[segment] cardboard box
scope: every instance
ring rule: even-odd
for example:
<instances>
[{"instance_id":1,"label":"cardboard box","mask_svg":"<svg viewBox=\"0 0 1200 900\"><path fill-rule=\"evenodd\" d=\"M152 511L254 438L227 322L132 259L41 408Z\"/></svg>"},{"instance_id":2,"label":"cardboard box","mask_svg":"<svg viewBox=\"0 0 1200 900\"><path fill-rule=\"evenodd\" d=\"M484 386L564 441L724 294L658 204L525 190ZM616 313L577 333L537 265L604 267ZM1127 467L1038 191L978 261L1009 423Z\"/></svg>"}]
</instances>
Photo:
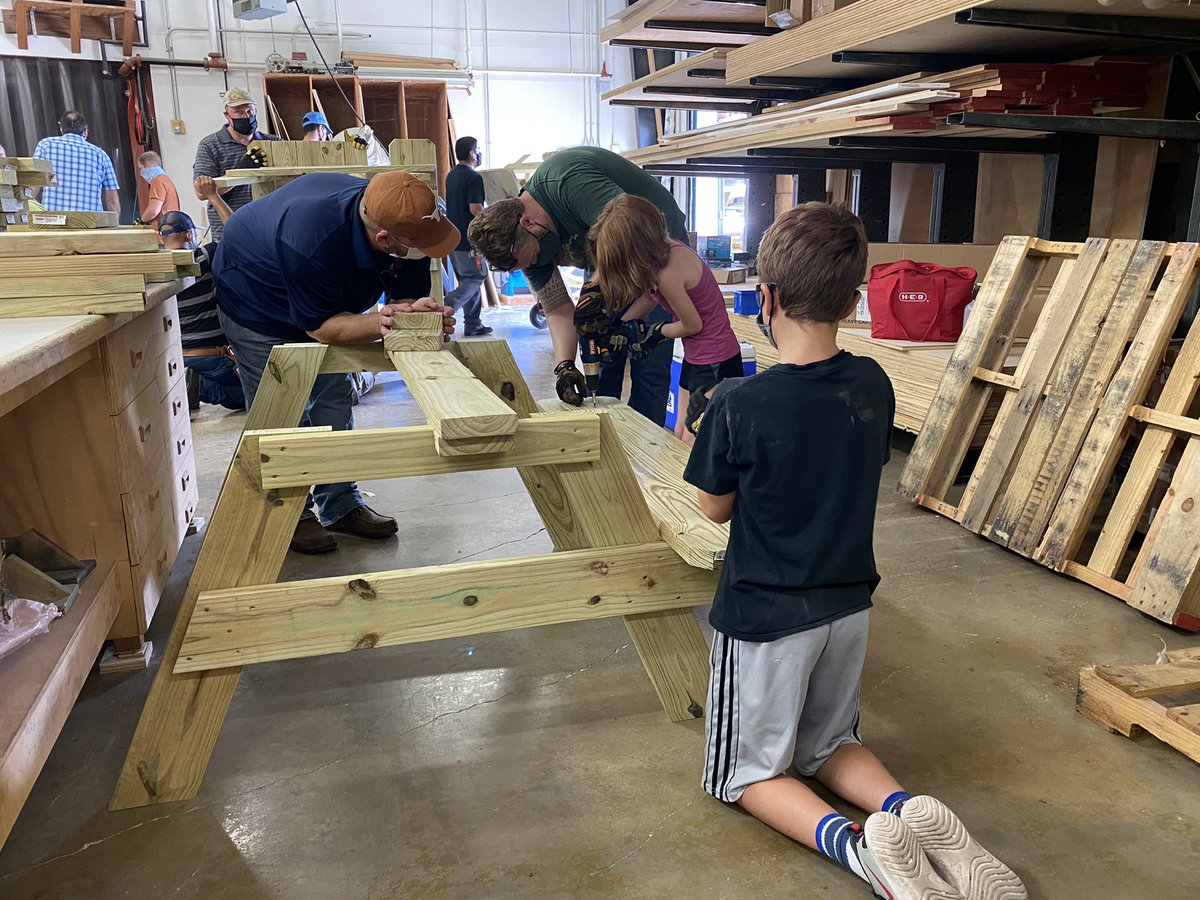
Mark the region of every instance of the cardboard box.
<instances>
[{"instance_id":1,"label":"cardboard box","mask_svg":"<svg viewBox=\"0 0 1200 900\"><path fill-rule=\"evenodd\" d=\"M710 268L718 284L730 284L741 283L746 280L748 270L745 266L739 265L733 265L725 267L717 267L710 264Z\"/></svg>"},{"instance_id":2,"label":"cardboard box","mask_svg":"<svg viewBox=\"0 0 1200 900\"><path fill-rule=\"evenodd\" d=\"M696 252L701 258L711 262L715 261L719 262L732 260L732 246L731 237L727 235L717 235L713 236L697 236Z\"/></svg>"}]
</instances>

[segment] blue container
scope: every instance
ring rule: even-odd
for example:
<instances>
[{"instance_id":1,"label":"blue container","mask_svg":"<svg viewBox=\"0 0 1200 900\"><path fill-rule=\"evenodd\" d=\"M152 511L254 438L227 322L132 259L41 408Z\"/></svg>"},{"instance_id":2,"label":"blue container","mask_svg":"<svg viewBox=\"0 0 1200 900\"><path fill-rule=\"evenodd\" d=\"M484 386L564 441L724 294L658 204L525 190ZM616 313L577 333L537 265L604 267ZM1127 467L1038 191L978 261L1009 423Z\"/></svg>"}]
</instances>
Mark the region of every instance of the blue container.
<instances>
[{"instance_id":1,"label":"blue container","mask_svg":"<svg viewBox=\"0 0 1200 900\"><path fill-rule=\"evenodd\" d=\"M500 292L505 296L511 297L520 292L533 292L528 281L521 270L515 269L509 273L506 281Z\"/></svg>"},{"instance_id":2,"label":"blue container","mask_svg":"<svg viewBox=\"0 0 1200 900\"><path fill-rule=\"evenodd\" d=\"M737 314L747 316L757 316L760 310L757 293L757 289L741 289L733 291L733 311Z\"/></svg>"},{"instance_id":3,"label":"blue container","mask_svg":"<svg viewBox=\"0 0 1200 900\"><path fill-rule=\"evenodd\" d=\"M673 432L678 418L679 390L684 354L682 340L676 339L671 367L671 379L666 411L665 427ZM746 377L755 375L757 370L755 349L749 344L744 342L739 342L743 364L743 372Z\"/></svg>"}]
</instances>

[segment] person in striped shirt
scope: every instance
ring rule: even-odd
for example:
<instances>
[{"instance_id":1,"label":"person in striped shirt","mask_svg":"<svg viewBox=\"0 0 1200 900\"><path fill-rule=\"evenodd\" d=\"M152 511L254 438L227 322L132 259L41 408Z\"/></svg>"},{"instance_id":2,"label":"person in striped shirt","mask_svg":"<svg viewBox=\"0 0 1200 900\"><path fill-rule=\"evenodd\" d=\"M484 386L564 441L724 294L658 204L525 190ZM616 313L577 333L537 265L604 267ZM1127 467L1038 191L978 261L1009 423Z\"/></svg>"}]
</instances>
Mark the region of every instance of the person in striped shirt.
<instances>
[{"instance_id":1,"label":"person in striped shirt","mask_svg":"<svg viewBox=\"0 0 1200 900\"><path fill-rule=\"evenodd\" d=\"M59 121L60 136L41 139L32 156L52 162L58 184L40 188L39 200L46 209L52 211L108 211L120 213L119 187L111 159L105 151L88 141L88 123L78 111L67 111Z\"/></svg>"}]
</instances>

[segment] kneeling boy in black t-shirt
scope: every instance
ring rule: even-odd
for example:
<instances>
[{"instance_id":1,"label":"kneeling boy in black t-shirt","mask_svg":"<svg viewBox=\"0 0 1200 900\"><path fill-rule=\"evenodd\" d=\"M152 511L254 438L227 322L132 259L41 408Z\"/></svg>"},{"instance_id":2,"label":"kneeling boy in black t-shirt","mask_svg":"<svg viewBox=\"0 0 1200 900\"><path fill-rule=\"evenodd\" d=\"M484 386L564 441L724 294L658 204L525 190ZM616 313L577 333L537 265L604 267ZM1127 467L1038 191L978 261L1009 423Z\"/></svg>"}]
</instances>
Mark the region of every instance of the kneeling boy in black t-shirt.
<instances>
[{"instance_id":1,"label":"kneeling boy in black t-shirt","mask_svg":"<svg viewBox=\"0 0 1200 900\"><path fill-rule=\"evenodd\" d=\"M699 489L700 507L711 520L731 523L728 548L710 618L715 634L707 712L704 789L722 801L735 803L784 834L840 862L884 898L1018 900L1027 896L1019 878L970 837L954 814L933 797L910 797L859 740L858 693L867 641L867 611L879 579L871 546L879 475L889 456L895 402L891 384L878 363L837 349L837 324L854 309L866 270L867 246L862 223L851 212L822 203L807 203L782 215L764 236L758 256L763 330L779 350L780 364L753 378L722 381L707 407L684 477ZM788 771L794 769L871 814L864 829L838 813Z\"/></svg>"}]
</instances>

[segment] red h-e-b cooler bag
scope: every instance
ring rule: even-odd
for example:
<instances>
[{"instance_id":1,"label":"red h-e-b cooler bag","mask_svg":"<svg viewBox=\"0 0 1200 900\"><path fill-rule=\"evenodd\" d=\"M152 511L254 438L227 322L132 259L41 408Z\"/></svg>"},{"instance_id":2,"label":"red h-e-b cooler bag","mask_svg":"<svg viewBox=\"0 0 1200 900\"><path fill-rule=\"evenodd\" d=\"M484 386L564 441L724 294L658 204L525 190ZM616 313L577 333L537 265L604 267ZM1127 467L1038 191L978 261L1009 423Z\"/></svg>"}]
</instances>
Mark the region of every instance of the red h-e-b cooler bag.
<instances>
[{"instance_id":1,"label":"red h-e-b cooler bag","mask_svg":"<svg viewBox=\"0 0 1200 900\"><path fill-rule=\"evenodd\" d=\"M868 303L871 319L871 337L877 338L917 341L957 341L961 334L965 309L972 300L977 271L969 267L950 268L930 263L902 260L871 267L868 284Z\"/></svg>"}]
</instances>

